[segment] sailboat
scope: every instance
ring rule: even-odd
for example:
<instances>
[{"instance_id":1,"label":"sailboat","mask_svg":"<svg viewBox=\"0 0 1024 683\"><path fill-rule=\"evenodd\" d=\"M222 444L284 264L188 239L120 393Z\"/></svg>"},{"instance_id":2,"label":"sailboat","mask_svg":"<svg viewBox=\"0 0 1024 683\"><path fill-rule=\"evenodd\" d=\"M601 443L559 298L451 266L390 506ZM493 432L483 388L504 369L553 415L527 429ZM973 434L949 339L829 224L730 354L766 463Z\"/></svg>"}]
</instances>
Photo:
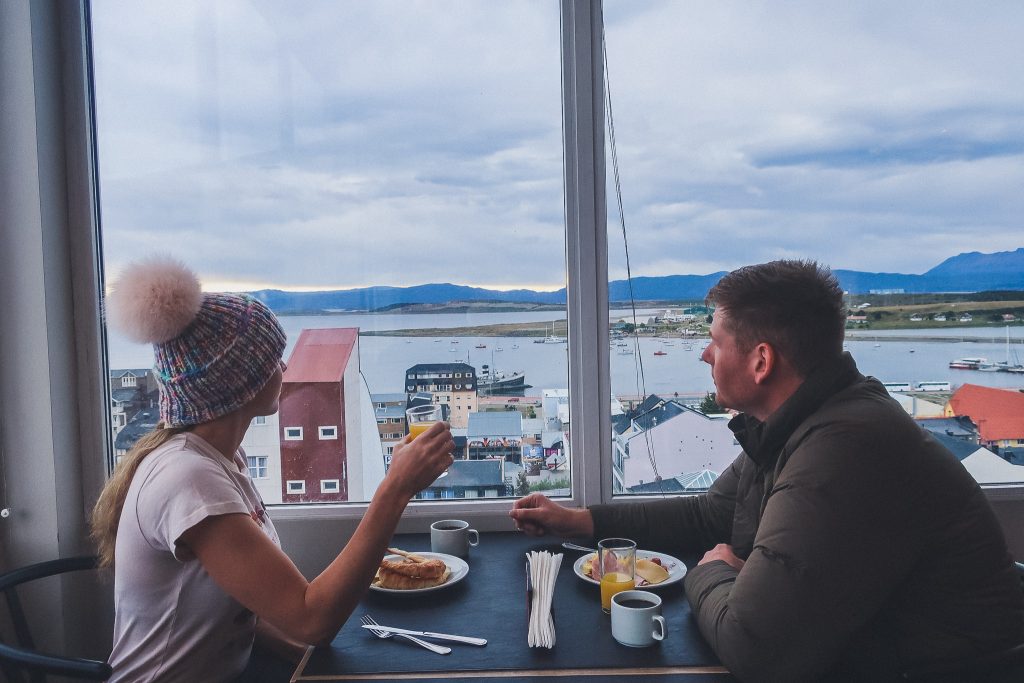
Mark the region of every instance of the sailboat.
<instances>
[{"instance_id":1,"label":"sailboat","mask_svg":"<svg viewBox=\"0 0 1024 683\"><path fill-rule=\"evenodd\" d=\"M981 368L989 371L993 370L1016 373L1024 373L1024 366L1019 363L1011 364L1010 343L1010 330L1008 324L1006 327L1006 360L997 362L990 368ZM1014 360L1017 360L1016 353L1014 351Z\"/></svg>"},{"instance_id":2,"label":"sailboat","mask_svg":"<svg viewBox=\"0 0 1024 683\"><path fill-rule=\"evenodd\" d=\"M567 339L563 337L559 337L554 334L554 322L552 322L550 333L547 336L540 340L535 340L535 343L554 344L562 344L566 343Z\"/></svg>"}]
</instances>

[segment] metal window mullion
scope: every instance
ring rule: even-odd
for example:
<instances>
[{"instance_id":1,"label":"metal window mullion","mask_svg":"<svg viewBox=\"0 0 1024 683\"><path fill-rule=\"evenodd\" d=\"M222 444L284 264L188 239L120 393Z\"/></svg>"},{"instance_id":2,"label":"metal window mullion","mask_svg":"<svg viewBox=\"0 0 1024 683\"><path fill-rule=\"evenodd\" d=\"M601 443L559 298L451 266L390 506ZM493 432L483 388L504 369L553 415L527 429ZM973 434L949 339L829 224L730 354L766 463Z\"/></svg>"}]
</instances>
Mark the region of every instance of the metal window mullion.
<instances>
[{"instance_id":1,"label":"metal window mullion","mask_svg":"<svg viewBox=\"0 0 1024 683\"><path fill-rule=\"evenodd\" d=\"M603 64L601 56L602 0L562 0L563 133L565 173L567 288L567 309L569 336L570 437L574 501L583 506L611 498L610 392L608 326Z\"/></svg>"}]
</instances>

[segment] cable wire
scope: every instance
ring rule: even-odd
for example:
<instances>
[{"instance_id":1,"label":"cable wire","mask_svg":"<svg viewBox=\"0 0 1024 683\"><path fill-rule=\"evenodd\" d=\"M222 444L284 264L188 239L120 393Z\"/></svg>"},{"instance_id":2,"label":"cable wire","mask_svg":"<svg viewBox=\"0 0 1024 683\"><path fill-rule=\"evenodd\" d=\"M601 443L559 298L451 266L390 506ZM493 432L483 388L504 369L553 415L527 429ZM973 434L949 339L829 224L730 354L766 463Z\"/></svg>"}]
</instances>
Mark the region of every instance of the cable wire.
<instances>
[{"instance_id":1,"label":"cable wire","mask_svg":"<svg viewBox=\"0 0 1024 683\"><path fill-rule=\"evenodd\" d=\"M627 230L624 214L619 166L613 113L606 41L603 21L602 24L602 53L605 88L605 102L607 117L607 126L611 156L616 200L625 256L628 289L633 323L633 335L636 376L641 390L640 405L642 406L647 393L642 356L640 351L635 299L629 252ZM661 495L666 496L658 470L654 446L649 427L643 430L649 460Z\"/></svg>"}]
</instances>

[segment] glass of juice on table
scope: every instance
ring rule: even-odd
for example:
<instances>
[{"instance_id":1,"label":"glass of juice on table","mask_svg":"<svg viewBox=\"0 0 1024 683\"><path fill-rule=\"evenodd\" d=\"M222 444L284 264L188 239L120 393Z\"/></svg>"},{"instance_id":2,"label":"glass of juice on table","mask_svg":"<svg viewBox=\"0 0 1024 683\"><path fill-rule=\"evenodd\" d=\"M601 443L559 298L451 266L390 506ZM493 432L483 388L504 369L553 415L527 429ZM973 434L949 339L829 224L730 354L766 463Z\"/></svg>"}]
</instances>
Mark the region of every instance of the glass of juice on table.
<instances>
[{"instance_id":1,"label":"glass of juice on table","mask_svg":"<svg viewBox=\"0 0 1024 683\"><path fill-rule=\"evenodd\" d=\"M427 404L410 408L406 410L407 422L410 438L410 442L426 431L436 423L442 421L442 410L440 405L434 404ZM443 477L449 473L446 471L439 476Z\"/></svg>"},{"instance_id":2,"label":"glass of juice on table","mask_svg":"<svg viewBox=\"0 0 1024 683\"><path fill-rule=\"evenodd\" d=\"M594 574L599 576L602 610L606 613L610 613L612 595L620 592L633 589L635 585L635 570L636 544L633 540L618 538L610 538L599 541L598 546L597 568Z\"/></svg>"}]
</instances>

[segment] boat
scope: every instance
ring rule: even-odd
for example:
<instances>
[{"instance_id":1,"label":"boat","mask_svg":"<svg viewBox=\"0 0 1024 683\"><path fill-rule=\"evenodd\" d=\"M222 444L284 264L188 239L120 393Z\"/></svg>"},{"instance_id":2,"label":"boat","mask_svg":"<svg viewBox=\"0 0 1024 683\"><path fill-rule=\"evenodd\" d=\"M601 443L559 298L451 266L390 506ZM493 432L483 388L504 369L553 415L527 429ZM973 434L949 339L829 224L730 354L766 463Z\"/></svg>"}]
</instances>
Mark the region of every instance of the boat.
<instances>
[{"instance_id":1,"label":"boat","mask_svg":"<svg viewBox=\"0 0 1024 683\"><path fill-rule=\"evenodd\" d=\"M963 369L976 370L984 366L989 366L990 364L986 358L980 357L963 357L950 362L948 367L951 369Z\"/></svg>"},{"instance_id":2,"label":"boat","mask_svg":"<svg viewBox=\"0 0 1024 683\"><path fill-rule=\"evenodd\" d=\"M1011 363L1010 339L1009 326L1006 326L1006 360L997 362L992 364L991 368L985 367L979 368L979 370L990 371L999 371L1015 373L1024 373L1024 366L1018 362L1016 351L1013 352L1013 357L1014 363Z\"/></svg>"},{"instance_id":3,"label":"boat","mask_svg":"<svg viewBox=\"0 0 1024 683\"><path fill-rule=\"evenodd\" d=\"M550 331L545 337L533 340L534 343L539 344L564 344L567 342L567 338L563 337L559 337L554 334L554 324L553 322Z\"/></svg>"},{"instance_id":4,"label":"boat","mask_svg":"<svg viewBox=\"0 0 1024 683\"><path fill-rule=\"evenodd\" d=\"M655 351L653 355L658 356L663 356L668 355L666 351L661 350L657 350L659 351Z\"/></svg>"},{"instance_id":5,"label":"boat","mask_svg":"<svg viewBox=\"0 0 1024 683\"><path fill-rule=\"evenodd\" d=\"M635 355L634 350L629 348L620 348L618 352L619 355Z\"/></svg>"},{"instance_id":6,"label":"boat","mask_svg":"<svg viewBox=\"0 0 1024 683\"><path fill-rule=\"evenodd\" d=\"M525 373L518 371L508 373L493 369L485 363L477 374L477 383L478 393L482 395L503 394L520 394L531 385L525 384Z\"/></svg>"},{"instance_id":7,"label":"boat","mask_svg":"<svg viewBox=\"0 0 1024 683\"><path fill-rule=\"evenodd\" d=\"M511 348L514 349L514 350L519 348L518 344L513 344Z\"/></svg>"},{"instance_id":8,"label":"boat","mask_svg":"<svg viewBox=\"0 0 1024 683\"><path fill-rule=\"evenodd\" d=\"M456 348L452 347L450 347L449 350L449 352L454 353L458 351Z\"/></svg>"},{"instance_id":9,"label":"boat","mask_svg":"<svg viewBox=\"0 0 1024 683\"><path fill-rule=\"evenodd\" d=\"M480 344L475 345L475 348L479 349L483 349L487 348L485 344L480 343Z\"/></svg>"},{"instance_id":10,"label":"boat","mask_svg":"<svg viewBox=\"0 0 1024 683\"><path fill-rule=\"evenodd\" d=\"M499 345L495 347L495 351L498 352L502 352L504 348Z\"/></svg>"}]
</instances>

